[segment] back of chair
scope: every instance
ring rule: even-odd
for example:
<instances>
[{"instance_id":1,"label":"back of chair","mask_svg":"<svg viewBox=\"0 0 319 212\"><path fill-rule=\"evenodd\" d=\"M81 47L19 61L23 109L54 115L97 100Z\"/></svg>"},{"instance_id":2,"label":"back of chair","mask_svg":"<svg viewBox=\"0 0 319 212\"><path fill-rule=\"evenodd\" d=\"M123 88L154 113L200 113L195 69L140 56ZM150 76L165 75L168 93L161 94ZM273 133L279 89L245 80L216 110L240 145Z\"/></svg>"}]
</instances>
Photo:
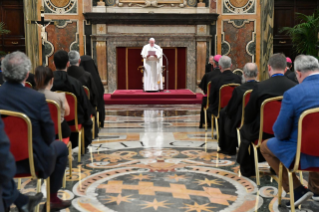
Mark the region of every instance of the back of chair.
<instances>
[{"instance_id":1,"label":"back of chair","mask_svg":"<svg viewBox=\"0 0 319 212\"><path fill-rule=\"evenodd\" d=\"M248 90L244 93L242 103L242 113L241 120L240 129L243 126L244 122L244 116L245 108L247 105L249 101L251 94L253 90L251 89L252 90Z\"/></svg>"},{"instance_id":2,"label":"back of chair","mask_svg":"<svg viewBox=\"0 0 319 212\"><path fill-rule=\"evenodd\" d=\"M260 128L258 144L259 146L263 140L263 133L271 134L272 135L274 134L273 130L273 126L276 121L278 116L280 112L281 106L281 102L283 98L283 96L280 96L276 97L265 99L261 106L260 115Z\"/></svg>"},{"instance_id":3,"label":"back of chair","mask_svg":"<svg viewBox=\"0 0 319 212\"><path fill-rule=\"evenodd\" d=\"M302 153L307 155L319 157L319 150L318 152L319 147L318 136L319 114L319 108L312 108L314 109L309 109L303 112L301 115L299 119L298 128L298 139L297 150L294 169L297 170L299 169L300 155Z\"/></svg>"},{"instance_id":4,"label":"back of chair","mask_svg":"<svg viewBox=\"0 0 319 212\"><path fill-rule=\"evenodd\" d=\"M75 129L78 130L78 124L77 107L77 98L73 93L61 91L56 91L61 93L61 92L65 93L66 98L70 108L70 112L69 115L64 117L67 122L74 121L75 125Z\"/></svg>"},{"instance_id":5,"label":"back of chair","mask_svg":"<svg viewBox=\"0 0 319 212\"><path fill-rule=\"evenodd\" d=\"M226 84L221 87L219 93L219 102L218 115L220 110L221 109L225 107L226 107L232 96L233 91L236 87L240 85L241 84L230 83L232 84Z\"/></svg>"},{"instance_id":6,"label":"back of chair","mask_svg":"<svg viewBox=\"0 0 319 212\"><path fill-rule=\"evenodd\" d=\"M90 100L90 91L88 87L84 86L83 87L85 92L89 100Z\"/></svg>"},{"instance_id":7,"label":"back of chair","mask_svg":"<svg viewBox=\"0 0 319 212\"><path fill-rule=\"evenodd\" d=\"M30 119L26 115L22 113L5 110L0 110L1 117L4 123L4 129L10 141L10 151L13 155L16 161L21 161L27 159L29 159L30 168L30 172L32 177L36 178L34 166L33 152L32 135L32 125Z\"/></svg>"},{"instance_id":8,"label":"back of chair","mask_svg":"<svg viewBox=\"0 0 319 212\"><path fill-rule=\"evenodd\" d=\"M31 83L29 82L25 82L25 87L32 88L33 87Z\"/></svg>"},{"instance_id":9,"label":"back of chair","mask_svg":"<svg viewBox=\"0 0 319 212\"><path fill-rule=\"evenodd\" d=\"M210 105L209 100L210 93L211 87L211 80L207 85L207 98L206 109L208 109Z\"/></svg>"},{"instance_id":10,"label":"back of chair","mask_svg":"<svg viewBox=\"0 0 319 212\"><path fill-rule=\"evenodd\" d=\"M61 122L61 114L60 107L57 102L56 102L52 100L48 100L48 99L46 100L50 111L51 118L53 121L55 130L55 134L58 135L59 140L62 140Z\"/></svg>"}]
</instances>

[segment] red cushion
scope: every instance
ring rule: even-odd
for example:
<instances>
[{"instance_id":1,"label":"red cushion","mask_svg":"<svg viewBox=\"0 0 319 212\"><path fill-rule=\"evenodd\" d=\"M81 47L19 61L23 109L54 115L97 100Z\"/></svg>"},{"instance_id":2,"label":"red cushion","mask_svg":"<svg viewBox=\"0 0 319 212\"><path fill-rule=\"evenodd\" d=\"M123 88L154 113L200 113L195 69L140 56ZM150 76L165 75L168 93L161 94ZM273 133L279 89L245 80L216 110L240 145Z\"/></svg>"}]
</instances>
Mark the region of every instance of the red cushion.
<instances>
[{"instance_id":1,"label":"red cushion","mask_svg":"<svg viewBox=\"0 0 319 212\"><path fill-rule=\"evenodd\" d=\"M269 134L273 135L274 134L273 130L273 126L279 114L281 107L281 101L274 101L267 103L264 107L264 113L263 128L263 132Z\"/></svg>"},{"instance_id":2,"label":"red cushion","mask_svg":"<svg viewBox=\"0 0 319 212\"><path fill-rule=\"evenodd\" d=\"M68 102L70 108L70 112L68 116L65 116L65 120L69 122L70 121L76 120L75 119L75 108L77 108L77 105L75 103L76 97L74 98L75 97L67 93L65 94L66 96L66 98Z\"/></svg>"},{"instance_id":3,"label":"red cushion","mask_svg":"<svg viewBox=\"0 0 319 212\"><path fill-rule=\"evenodd\" d=\"M16 178L20 178L27 177L31 177L31 174L29 173L24 173L22 174L17 174L13 177ZM37 175L38 175L38 172L34 173Z\"/></svg>"},{"instance_id":4,"label":"red cushion","mask_svg":"<svg viewBox=\"0 0 319 212\"><path fill-rule=\"evenodd\" d=\"M251 93L248 93L245 97L245 105L246 107L248 103L251 95Z\"/></svg>"},{"instance_id":5,"label":"red cushion","mask_svg":"<svg viewBox=\"0 0 319 212\"><path fill-rule=\"evenodd\" d=\"M76 131L75 125L71 125L73 126L69 126L72 132ZM81 131L82 126L80 123L78 126L79 131L80 129Z\"/></svg>"},{"instance_id":6,"label":"red cushion","mask_svg":"<svg viewBox=\"0 0 319 212\"><path fill-rule=\"evenodd\" d=\"M55 132L55 134L58 134L58 110L56 106L54 104L47 102L47 103L49 107L51 118L54 124Z\"/></svg>"},{"instance_id":7,"label":"red cushion","mask_svg":"<svg viewBox=\"0 0 319 212\"><path fill-rule=\"evenodd\" d=\"M222 108L226 107L232 96L233 90L236 88L234 87L229 86L222 88L221 93L221 108Z\"/></svg>"},{"instance_id":8,"label":"red cushion","mask_svg":"<svg viewBox=\"0 0 319 212\"><path fill-rule=\"evenodd\" d=\"M318 136L318 129L319 113L308 114L303 120L302 125L302 133L301 152L303 153L311 156L315 156L319 157L319 150L318 152L319 147L319 143L317 138Z\"/></svg>"},{"instance_id":9,"label":"red cushion","mask_svg":"<svg viewBox=\"0 0 319 212\"><path fill-rule=\"evenodd\" d=\"M66 144L67 146L70 140L70 138L68 137L66 138L62 138L62 142Z\"/></svg>"}]
</instances>

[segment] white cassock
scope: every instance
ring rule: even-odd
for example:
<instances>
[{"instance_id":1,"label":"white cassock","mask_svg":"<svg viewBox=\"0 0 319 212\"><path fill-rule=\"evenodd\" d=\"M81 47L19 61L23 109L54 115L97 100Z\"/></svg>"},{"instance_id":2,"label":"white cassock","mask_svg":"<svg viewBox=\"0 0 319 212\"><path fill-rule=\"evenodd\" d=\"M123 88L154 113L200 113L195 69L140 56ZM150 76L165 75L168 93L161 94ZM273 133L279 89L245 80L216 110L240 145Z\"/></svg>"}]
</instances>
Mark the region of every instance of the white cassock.
<instances>
[{"instance_id":1,"label":"white cassock","mask_svg":"<svg viewBox=\"0 0 319 212\"><path fill-rule=\"evenodd\" d=\"M149 43L143 47L141 54L144 60L144 91L156 91L163 90L163 86L162 67L163 63L162 56L162 51L161 47L155 44L152 48ZM151 56L148 59L147 57L149 53L149 51L154 51L157 57Z\"/></svg>"}]
</instances>

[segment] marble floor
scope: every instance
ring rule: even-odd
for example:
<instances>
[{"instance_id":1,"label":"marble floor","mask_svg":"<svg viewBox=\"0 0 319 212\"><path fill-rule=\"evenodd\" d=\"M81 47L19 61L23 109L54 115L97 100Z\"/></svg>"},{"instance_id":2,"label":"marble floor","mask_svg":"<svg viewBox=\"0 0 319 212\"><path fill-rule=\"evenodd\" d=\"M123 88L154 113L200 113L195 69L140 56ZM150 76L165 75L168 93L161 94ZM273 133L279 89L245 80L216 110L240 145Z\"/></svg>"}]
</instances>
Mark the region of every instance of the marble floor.
<instances>
[{"instance_id":1,"label":"marble floor","mask_svg":"<svg viewBox=\"0 0 319 212\"><path fill-rule=\"evenodd\" d=\"M199 128L198 130L200 106L196 105L156 105L152 106L142 105L108 105L106 109L105 127L101 130L99 138L94 141L87 154L82 157L82 162L73 161L72 179L67 174L67 184L65 189L60 189L59 196L64 199L72 199L72 207L62 211L101 212L115 211L122 212L174 212L178 211L187 212L240 212L259 211L286 212L290 211L284 206L278 207L276 176L269 175L266 163L259 166L262 170L261 181L261 186L257 186L254 178L238 177L238 165L235 161L236 157L232 157L217 153L217 142L211 138L211 134ZM296 211L319 212L319 203L309 201ZM27 180L23 182L21 192L26 193L35 193L35 181ZM290 199L284 194L282 206ZM73 157L77 159L77 150L74 149ZM41 191L45 194L44 184Z\"/></svg>"}]
</instances>

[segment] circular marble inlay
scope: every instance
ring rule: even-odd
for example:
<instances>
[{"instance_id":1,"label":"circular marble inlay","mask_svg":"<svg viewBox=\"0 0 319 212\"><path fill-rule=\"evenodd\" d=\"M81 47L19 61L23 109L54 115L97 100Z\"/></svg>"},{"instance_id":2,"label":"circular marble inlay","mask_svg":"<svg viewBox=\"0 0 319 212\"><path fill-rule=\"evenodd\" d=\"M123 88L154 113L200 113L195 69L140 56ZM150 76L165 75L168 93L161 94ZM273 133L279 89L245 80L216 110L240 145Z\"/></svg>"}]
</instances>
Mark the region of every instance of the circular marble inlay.
<instances>
[{"instance_id":1,"label":"circular marble inlay","mask_svg":"<svg viewBox=\"0 0 319 212\"><path fill-rule=\"evenodd\" d=\"M57 7L61 8L67 6L69 4L70 0L51 0L52 4L56 6Z\"/></svg>"},{"instance_id":2,"label":"circular marble inlay","mask_svg":"<svg viewBox=\"0 0 319 212\"><path fill-rule=\"evenodd\" d=\"M235 7L240 8L244 6L248 3L249 0L230 0L229 2Z\"/></svg>"}]
</instances>

